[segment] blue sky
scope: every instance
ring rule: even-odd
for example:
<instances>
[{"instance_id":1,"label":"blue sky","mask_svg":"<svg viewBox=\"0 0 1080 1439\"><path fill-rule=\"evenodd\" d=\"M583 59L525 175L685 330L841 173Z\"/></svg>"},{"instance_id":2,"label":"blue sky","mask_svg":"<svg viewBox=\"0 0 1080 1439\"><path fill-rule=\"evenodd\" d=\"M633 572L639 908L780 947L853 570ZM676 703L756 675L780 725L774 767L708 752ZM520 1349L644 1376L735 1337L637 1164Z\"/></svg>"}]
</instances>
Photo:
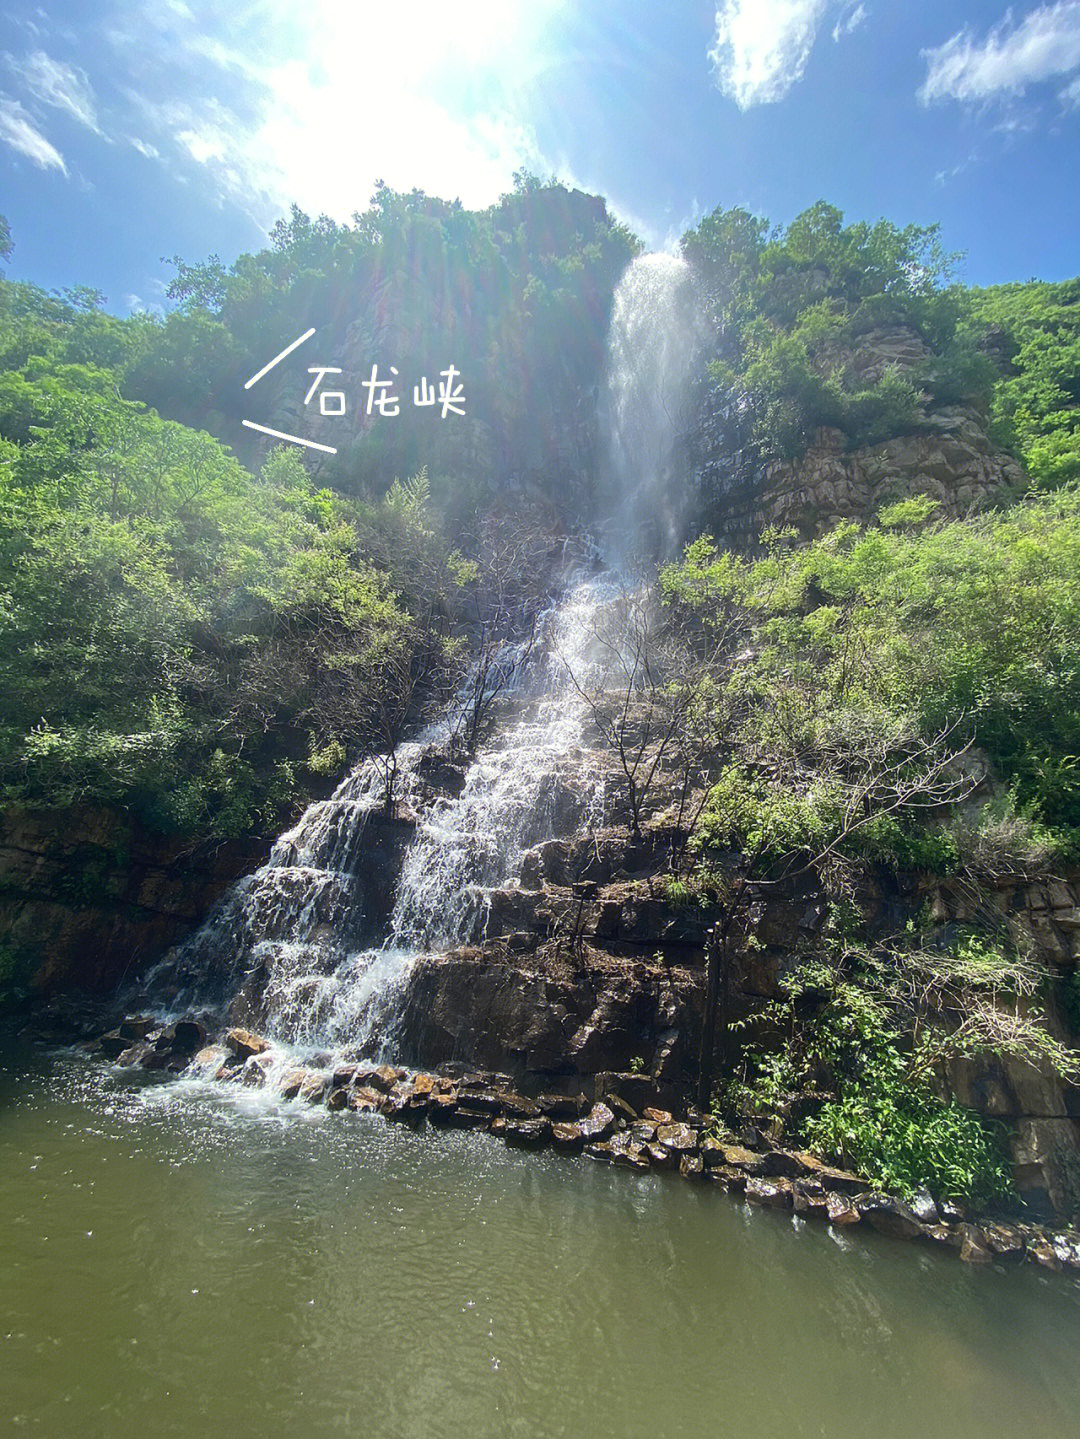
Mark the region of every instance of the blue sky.
<instances>
[{"instance_id":1,"label":"blue sky","mask_svg":"<svg viewBox=\"0 0 1080 1439\"><path fill-rule=\"evenodd\" d=\"M83 282L104 290L114 311L160 307L171 270L160 258L178 253L188 260L256 248L291 201L344 221L367 204L376 178L483 206L497 198L521 166L605 194L618 214L658 248L717 205L740 205L782 222L824 197L855 218L941 223L946 247L968 252L963 276L975 284L1080 273L1080 1L1006 7L977 0L724 0L720 5L650 0L442 0L244 0L26 4L9 0L0 27L0 210L9 218L17 247L6 273L56 288Z\"/></svg>"}]
</instances>

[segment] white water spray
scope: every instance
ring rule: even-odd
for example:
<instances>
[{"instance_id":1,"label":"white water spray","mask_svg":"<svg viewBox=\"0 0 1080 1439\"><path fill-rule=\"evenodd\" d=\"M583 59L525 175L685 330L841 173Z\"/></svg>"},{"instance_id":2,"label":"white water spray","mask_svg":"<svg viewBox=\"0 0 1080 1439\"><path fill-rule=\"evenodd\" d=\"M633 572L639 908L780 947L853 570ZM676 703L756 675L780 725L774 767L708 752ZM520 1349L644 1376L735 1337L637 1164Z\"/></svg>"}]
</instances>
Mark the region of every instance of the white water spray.
<instances>
[{"instance_id":1,"label":"white water spray","mask_svg":"<svg viewBox=\"0 0 1080 1439\"><path fill-rule=\"evenodd\" d=\"M679 470L681 444L691 425L690 409L703 332L697 308L690 269L683 259L664 253L647 253L632 260L615 291L609 336L606 387L600 415L603 442L600 482L600 525L606 557L615 566L672 554L681 539L682 503L688 489Z\"/></svg>"}]
</instances>

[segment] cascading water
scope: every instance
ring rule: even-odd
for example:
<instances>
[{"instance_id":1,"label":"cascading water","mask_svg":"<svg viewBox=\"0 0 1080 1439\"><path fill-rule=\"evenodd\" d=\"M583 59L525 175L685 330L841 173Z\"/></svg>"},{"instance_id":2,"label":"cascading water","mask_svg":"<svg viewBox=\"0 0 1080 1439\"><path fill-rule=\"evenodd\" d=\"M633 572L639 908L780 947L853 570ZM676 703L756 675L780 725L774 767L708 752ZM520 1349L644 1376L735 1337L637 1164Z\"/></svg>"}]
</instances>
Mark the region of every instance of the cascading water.
<instances>
[{"instance_id":1,"label":"cascading water","mask_svg":"<svg viewBox=\"0 0 1080 1439\"><path fill-rule=\"evenodd\" d=\"M619 652L618 618L627 583L620 570L647 520L659 521L666 537L673 518L662 506L694 352L686 265L666 255L645 255L632 262L615 293L602 424L607 450L601 486L603 515L622 518L617 533L608 525L610 569L598 576L580 568L541 623L542 640L502 708L495 738L472 759L457 797L424 802L424 754L446 739L446 728L431 731L398 751L398 805L421 811L415 832L402 857L389 919L380 927L368 912L363 881L379 858L368 834L383 804L385 768L377 755L354 768L330 799L313 804L277 842L266 865L240 882L197 934L149 977L149 997L173 1010L228 1005L235 1017L251 1019L285 1046L392 1054L411 972L421 955L445 951L478 935L491 891L517 884L525 851L545 838L594 826L603 820L603 771L589 752L587 688L602 681Z\"/></svg>"},{"instance_id":2,"label":"cascading water","mask_svg":"<svg viewBox=\"0 0 1080 1439\"><path fill-rule=\"evenodd\" d=\"M682 536L680 499L687 494L687 485L679 483L680 443L688 430L693 378L698 368L703 329L689 266L681 258L665 253L647 253L632 260L615 291L608 345L608 374L600 412L602 448L598 521L606 557L612 565L623 566L673 552Z\"/></svg>"}]
</instances>

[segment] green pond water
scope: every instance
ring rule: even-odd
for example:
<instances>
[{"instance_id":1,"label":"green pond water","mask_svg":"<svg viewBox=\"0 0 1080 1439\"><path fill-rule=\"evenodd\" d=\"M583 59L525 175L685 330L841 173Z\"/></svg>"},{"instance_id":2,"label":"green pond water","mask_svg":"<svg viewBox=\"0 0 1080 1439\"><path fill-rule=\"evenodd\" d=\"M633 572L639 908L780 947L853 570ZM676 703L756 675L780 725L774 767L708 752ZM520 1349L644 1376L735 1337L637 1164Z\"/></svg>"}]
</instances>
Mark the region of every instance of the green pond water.
<instances>
[{"instance_id":1,"label":"green pond water","mask_svg":"<svg viewBox=\"0 0 1080 1439\"><path fill-rule=\"evenodd\" d=\"M970 1269L930 1248L794 1225L789 1215L749 1210L725 1195L671 1176L633 1174L551 1154L525 1155L479 1135L394 1128L378 1118L299 1109L184 1081L149 1081L73 1054L6 1049L0 1077L0 1432L116 1439L222 1435L447 1439L717 1435L956 1439L1070 1436L1080 1433L1080 1288L1033 1269Z\"/></svg>"}]
</instances>

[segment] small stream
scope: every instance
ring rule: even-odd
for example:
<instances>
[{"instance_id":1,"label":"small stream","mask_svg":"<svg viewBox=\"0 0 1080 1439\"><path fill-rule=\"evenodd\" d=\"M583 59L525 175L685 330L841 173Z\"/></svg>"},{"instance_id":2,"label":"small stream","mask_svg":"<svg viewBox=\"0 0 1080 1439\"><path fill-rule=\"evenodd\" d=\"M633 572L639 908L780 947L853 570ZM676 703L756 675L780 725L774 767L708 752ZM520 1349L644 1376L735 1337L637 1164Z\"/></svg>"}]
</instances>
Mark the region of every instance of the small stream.
<instances>
[{"instance_id":1,"label":"small stream","mask_svg":"<svg viewBox=\"0 0 1080 1439\"><path fill-rule=\"evenodd\" d=\"M1080 1287L1031 1268L967 1269L952 1255L867 1235L794 1228L790 1215L746 1209L725 1195L660 1174L638 1176L547 1152L527 1155L465 1131L413 1133L379 1118L276 1105L265 1093L143 1077L77 1055L6 1048L0 1075L0 1430L59 1439L204 1439L208 1435L368 1436L372 1439L665 1439L693 1435L846 1439L1072 1439L1080 1430Z\"/></svg>"}]
</instances>

